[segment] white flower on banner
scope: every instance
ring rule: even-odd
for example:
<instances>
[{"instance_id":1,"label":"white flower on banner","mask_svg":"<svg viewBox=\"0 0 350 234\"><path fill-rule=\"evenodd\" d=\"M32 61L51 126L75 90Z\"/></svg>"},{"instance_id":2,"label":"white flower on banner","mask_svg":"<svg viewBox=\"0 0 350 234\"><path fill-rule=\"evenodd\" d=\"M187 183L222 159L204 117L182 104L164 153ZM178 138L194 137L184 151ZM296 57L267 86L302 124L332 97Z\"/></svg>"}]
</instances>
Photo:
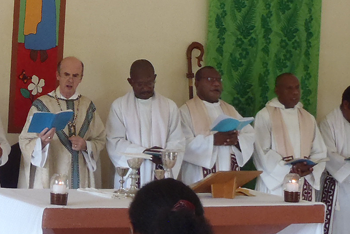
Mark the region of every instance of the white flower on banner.
<instances>
[{"instance_id":1,"label":"white flower on banner","mask_svg":"<svg viewBox=\"0 0 350 234\"><path fill-rule=\"evenodd\" d=\"M36 96L35 95L42 92L42 88L45 84L45 80L44 79L40 79L35 75L33 75L32 78L32 83L28 85L28 90L31 90L32 91L32 95Z\"/></svg>"}]
</instances>

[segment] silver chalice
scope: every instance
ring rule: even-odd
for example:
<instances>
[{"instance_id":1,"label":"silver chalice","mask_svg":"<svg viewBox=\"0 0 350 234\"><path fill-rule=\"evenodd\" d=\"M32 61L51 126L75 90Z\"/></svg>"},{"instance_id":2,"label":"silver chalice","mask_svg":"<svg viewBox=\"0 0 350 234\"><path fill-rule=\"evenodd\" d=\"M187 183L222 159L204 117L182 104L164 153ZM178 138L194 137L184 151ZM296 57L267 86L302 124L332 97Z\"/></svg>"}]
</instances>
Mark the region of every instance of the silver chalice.
<instances>
[{"instance_id":1,"label":"silver chalice","mask_svg":"<svg viewBox=\"0 0 350 234\"><path fill-rule=\"evenodd\" d=\"M129 166L132 170L129 176L130 179L131 177L131 182L130 189L128 189L127 194L128 197L134 197L138 190L136 183L139 177L140 177L137 173L137 171L140 167L144 160L143 158L131 158L133 159L128 159L127 162Z\"/></svg>"},{"instance_id":2,"label":"silver chalice","mask_svg":"<svg viewBox=\"0 0 350 234\"><path fill-rule=\"evenodd\" d=\"M162 152L162 162L165 169L165 178L174 178L172 171L172 168L175 166L177 158L178 153L174 151L169 151L167 150Z\"/></svg>"},{"instance_id":3,"label":"silver chalice","mask_svg":"<svg viewBox=\"0 0 350 234\"><path fill-rule=\"evenodd\" d=\"M115 192L118 197L125 197L127 193L127 191L128 190L124 189L123 185L125 181L124 178L127 174L129 170L129 168L127 167L116 167L116 170L117 174L122 178L118 181L120 182L120 187L116 192L115 190L114 194Z\"/></svg>"}]
</instances>

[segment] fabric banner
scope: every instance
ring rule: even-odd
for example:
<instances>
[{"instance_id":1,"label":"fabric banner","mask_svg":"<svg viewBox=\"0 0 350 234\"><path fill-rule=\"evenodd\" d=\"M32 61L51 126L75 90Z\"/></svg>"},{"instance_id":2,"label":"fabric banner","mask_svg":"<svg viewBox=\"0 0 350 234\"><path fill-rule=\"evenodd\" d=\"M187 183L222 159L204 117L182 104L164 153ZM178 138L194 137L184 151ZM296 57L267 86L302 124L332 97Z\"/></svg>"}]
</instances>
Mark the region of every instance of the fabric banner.
<instances>
[{"instance_id":1,"label":"fabric banner","mask_svg":"<svg viewBox=\"0 0 350 234\"><path fill-rule=\"evenodd\" d=\"M40 96L45 94L55 89L57 85L56 74L57 63L62 59L63 53L63 45L64 25L66 0L14 0L14 21L12 47L11 76L10 87L9 116L8 133L20 133L26 120L27 114L34 100Z\"/></svg>"},{"instance_id":2,"label":"fabric banner","mask_svg":"<svg viewBox=\"0 0 350 234\"><path fill-rule=\"evenodd\" d=\"M307 110L314 115L316 115L319 54L320 26L322 0L256 0L252 1L244 0L210 0L209 10L208 33L206 51L206 65L214 66L222 74L224 90L221 98L235 107L243 117L253 116L265 106L266 102L275 96L274 91L275 78L280 74L287 72L294 73L299 79L301 84L302 96L301 100Z\"/></svg>"}]
</instances>

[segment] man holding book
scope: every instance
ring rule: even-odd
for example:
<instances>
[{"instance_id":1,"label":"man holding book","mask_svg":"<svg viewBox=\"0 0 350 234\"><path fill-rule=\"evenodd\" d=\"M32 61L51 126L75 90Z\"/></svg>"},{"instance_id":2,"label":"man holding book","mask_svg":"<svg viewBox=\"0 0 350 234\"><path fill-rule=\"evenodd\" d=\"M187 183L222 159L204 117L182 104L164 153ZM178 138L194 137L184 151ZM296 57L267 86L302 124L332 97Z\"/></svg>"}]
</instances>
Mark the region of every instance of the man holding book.
<instances>
[{"instance_id":1,"label":"man holding book","mask_svg":"<svg viewBox=\"0 0 350 234\"><path fill-rule=\"evenodd\" d=\"M136 61L131 65L130 72L130 78L127 79L133 90L129 92L125 95L115 100L112 104L106 125L107 133L107 149L109 156L115 167L128 167L127 158L123 153L132 154L155 151L155 149L167 149L175 151L184 151L185 141L181 128L181 123L178 109L175 103L171 100L154 91L156 75L152 64L147 60L141 59ZM142 164L140 170L140 186L154 180L154 169L163 162L159 157L153 156L152 160L145 160ZM183 152L179 152L176 163L172 169L175 180L177 178L182 162ZM120 177L116 172L115 177L115 186Z\"/></svg>"},{"instance_id":2,"label":"man holding book","mask_svg":"<svg viewBox=\"0 0 350 234\"><path fill-rule=\"evenodd\" d=\"M71 188L76 189L80 187L95 187L94 172L97 168L97 163L99 159L99 154L105 145L105 129L93 103L87 97L80 95L77 91L77 87L82 82L84 66L82 62L74 57L67 57L58 64L56 75L59 85L56 90L40 97L34 101L30 110L24 127L19 137L19 141L23 156L21 162L21 166L19 182L19 187L30 188L49 188L52 175L56 173L65 174L70 178ZM63 130L50 129L46 128L38 134L27 132L33 115L35 112L49 112L56 113L70 109L74 112L72 120L68 124Z\"/></svg>"},{"instance_id":3,"label":"man holding book","mask_svg":"<svg viewBox=\"0 0 350 234\"><path fill-rule=\"evenodd\" d=\"M326 148L316 123L315 119L312 115L302 108L300 101L300 86L298 78L289 72L276 77L275 92L277 97L269 101L264 108L257 113L254 126L256 135L254 162L257 169L263 171L258 179L256 189L263 192L283 196L283 190L282 185L285 175L291 172L297 173L304 179L303 188L302 199L311 201L315 199L314 193L314 189L320 190L320 177L325 167L325 162L320 162L315 166L309 165L305 162L296 163L292 166L285 163L291 160L299 158L309 158L315 161L326 158Z\"/></svg>"},{"instance_id":4,"label":"man holding book","mask_svg":"<svg viewBox=\"0 0 350 234\"><path fill-rule=\"evenodd\" d=\"M328 172L323 183L323 193L322 200L327 206L327 213L325 227L326 233L348 233L350 229L350 224L348 220L350 213L350 159L349 161L350 153L350 86L343 92L341 105L336 108L330 113L325 118L320 124L320 129L327 148L327 154L330 160L326 164L326 168Z\"/></svg>"},{"instance_id":5,"label":"man holding book","mask_svg":"<svg viewBox=\"0 0 350 234\"><path fill-rule=\"evenodd\" d=\"M186 102L180 109L182 120L182 128L185 135L187 144L182 169L182 181L186 184L190 185L204 178L211 173L218 171L235 171L240 169L249 159L253 153L254 135L254 129L249 125L238 131L234 129L224 132L215 132L211 131L211 125L222 114L238 119L242 118L233 106L219 99L222 91L222 80L218 71L214 67L207 66L198 70L195 76L195 83L197 94L194 98Z\"/></svg>"}]
</instances>

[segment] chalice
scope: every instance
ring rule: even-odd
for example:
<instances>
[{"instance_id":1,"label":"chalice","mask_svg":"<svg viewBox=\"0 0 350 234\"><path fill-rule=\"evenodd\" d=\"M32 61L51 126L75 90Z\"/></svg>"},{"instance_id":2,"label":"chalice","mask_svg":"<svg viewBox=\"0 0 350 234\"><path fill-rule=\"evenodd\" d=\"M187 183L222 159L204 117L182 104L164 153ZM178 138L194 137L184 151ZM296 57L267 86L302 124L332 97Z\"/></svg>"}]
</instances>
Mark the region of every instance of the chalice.
<instances>
[{"instance_id":1,"label":"chalice","mask_svg":"<svg viewBox=\"0 0 350 234\"><path fill-rule=\"evenodd\" d=\"M131 183L130 188L127 192L127 196L130 197L134 197L138 190L136 183L139 177L140 177L137 173L137 171L140 167L142 163L145 160L142 158L131 158L133 159L128 159L127 162L129 166L132 170L129 176L130 179L131 177Z\"/></svg>"},{"instance_id":2,"label":"chalice","mask_svg":"<svg viewBox=\"0 0 350 234\"><path fill-rule=\"evenodd\" d=\"M114 194L115 192L118 197L125 197L127 192L124 188L123 186L124 182L125 182L124 177L128 173L129 169L128 167L116 167L116 170L117 174L122 178L118 181L120 182L120 187L116 192L115 190Z\"/></svg>"},{"instance_id":3,"label":"chalice","mask_svg":"<svg viewBox=\"0 0 350 234\"><path fill-rule=\"evenodd\" d=\"M165 178L174 178L172 171L172 169L175 165L177 158L178 153L174 151L167 151L167 150L162 152L162 162L165 169Z\"/></svg>"}]
</instances>

